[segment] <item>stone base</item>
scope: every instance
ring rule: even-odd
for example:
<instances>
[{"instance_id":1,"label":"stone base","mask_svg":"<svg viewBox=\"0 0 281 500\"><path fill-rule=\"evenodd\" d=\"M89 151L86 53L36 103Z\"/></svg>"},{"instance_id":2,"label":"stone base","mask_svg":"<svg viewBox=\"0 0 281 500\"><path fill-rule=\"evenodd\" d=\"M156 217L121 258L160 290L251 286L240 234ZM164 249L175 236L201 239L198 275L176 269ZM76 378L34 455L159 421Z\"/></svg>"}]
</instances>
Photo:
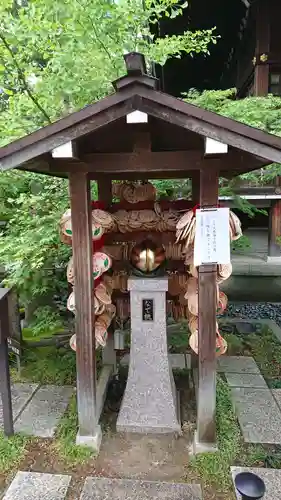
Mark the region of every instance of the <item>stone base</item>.
<instances>
[{"instance_id":1,"label":"stone base","mask_svg":"<svg viewBox=\"0 0 281 500\"><path fill-rule=\"evenodd\" d=\"M197 434L197 430L194 435L194 439L193 444L192 451L194 455L202 453L214 453L218 452L218 448L217 443L207 443L199 442L198 439Z\"/></svg>"},{"instance_id":2,"label":"stone base","mask_svg":"<svg viewBox=\"0 0 281 500\"><path fill-rule=\"evenodd\" d=\"M176 387L168 354L166 322L166 292L168 288L168 279L164 278L143 279L137 278L132 278L127 282L130 293L131 321L131 343L129 373L124 396L117 421L117 431L133 433L152 434L180 433L181 427L178 419ZM149 312L148 319L144 313L144 305L145 301L152 302L152 317Z\"/></svg>"},{"instance_id":3,"label":"stone base","mask_svg":"<svg viewBox=\"0 0 281 500\"><path fill-rule=\"evenodd\" d=\"M102 438L102 433L100 425L99 424L96 428L96 433L93 435L82 436L79 431L76 437L76 445L81 446L85 446L91 448L98 454L100 449Z\"/></svg>"}]
</instances>

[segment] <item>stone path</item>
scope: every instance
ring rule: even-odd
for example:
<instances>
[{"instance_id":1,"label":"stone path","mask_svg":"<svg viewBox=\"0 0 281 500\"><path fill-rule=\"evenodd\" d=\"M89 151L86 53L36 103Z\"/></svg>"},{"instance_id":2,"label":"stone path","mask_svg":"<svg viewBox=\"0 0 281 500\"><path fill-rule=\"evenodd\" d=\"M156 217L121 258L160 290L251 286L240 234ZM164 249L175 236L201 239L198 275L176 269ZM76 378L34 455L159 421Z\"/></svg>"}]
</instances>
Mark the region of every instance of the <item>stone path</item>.
<instances>
[{"instance_id":1,"label":"stone path","mask_svg":"<svg viewBox=\"0 0 281 500\"><path fill-rule=\"evenodd\" d=\"M202 493L200 485L191 485L180 483L154 482L146 481L119 479L95 478L88 477L85 482L83 490L79 500L110 500L137 500L141 499L146 500L183 500L202 500Z\"/></svg>"},{"instance_id":2,"label":"stone path","mask_svg":"<svg viewBox=\"0 0 281 500\"><path fill-rule=\"evenodd\" d=\"M236 475L241 472L250 472L254 473L263 479L265 483L266 491L265 495L262 500L276 500L281 498L281 470L277 469L255 468L248 468L232 467L231 470L233 481ZM241 500L241 497L236 490L237 500Z\"/></svg>"},{"instance_id":3,"label":"stone path","mask_svg":"<svg viewBox=\"0 0 281 500\"><path fill-rule=\"evenodd\" d=\"M53 437L55 433L57 426L67 407L70 399L73 393L73 387L48 385L39 387L39 384L33 384L21 383L12 385L12 400L14 424L15 432L21 432L28 435L45 438ZM2 403L0 399L0 429L3 425L3 420Z\"/></svg>"},{"instance_id":4,"label":"stone path","mask_svg":"<svg viewBox=\"0 0 281 500\"><path fill-rule=\"evenodd\" d=\"M64 500L71 480L71 476L42 473L26 472L18 472L2 500Z\"/></svg>"},{"instance_id":5,"label":"stone path","mask_svg":"<svg viewBox=\"0 0 281 500\"><path fill-rule=\"evenodd\" d=\"M39 384L15 383L11 388L12 397L13 417L15 422L25 407L31 399L33 395L38 388ZM0 428L4 427L3 426L3 410L1 398L1 393L0 395Z\"/></svg>"},{"instance_id":6,"label":"stone path","mask_svg":"<svg viewBox=\"0 0 281 500\"><path fill-rule=\"evenodd\" d=\"M227 381L231 389L231 393L235 409L245 442L249 443L272 444L281 444L281 436L280 432L281 424L281 390L277 390L270 391L253 358L249 357L228 357L226 356L219 359L218 366L218 371L224 372Z\"/></svg>"},{"instance_id":7,"label":"stone path","mask_svg":"<svg viewBox=\"0 0 281 500\"><path fill-rule=\"evenodd\" d=\"M144 500L184 500L202 500L202 495L201 486L194 484L191 485L187 484L133 480L113 479L93 477L87 477L84 484L79 500L137 500L140 498ZM68 488L71 480L71 476L29 472L18 472L3 498L3 500L64 500L67 494Z\"/></svg>"}]
</instances>

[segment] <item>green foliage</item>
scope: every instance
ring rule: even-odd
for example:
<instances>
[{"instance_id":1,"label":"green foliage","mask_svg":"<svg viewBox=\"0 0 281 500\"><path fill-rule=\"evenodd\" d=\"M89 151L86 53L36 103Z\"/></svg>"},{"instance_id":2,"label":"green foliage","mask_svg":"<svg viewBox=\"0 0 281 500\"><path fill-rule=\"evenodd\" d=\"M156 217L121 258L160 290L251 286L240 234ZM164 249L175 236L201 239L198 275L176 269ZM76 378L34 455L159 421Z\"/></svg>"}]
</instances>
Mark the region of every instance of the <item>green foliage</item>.
<instances>
[{"instance_id":1,"label":"green foliage","mask_svg":"<svg viewBox=\"0 0 281 500\"><path fill-rule=\"evenodd\" d=\"M186 179L177 180L179 179L170 180L172 179L167 179L163 180L153 180L152 183L156 186L157 194L158 198L163 199L161 198L176 199L183 198L188 199L191 195L191 183L189 179L185 180Z\"/></svg>"},{"instance_id":2,"label":"green foliage","mask_svg":"<svg viewBox=\"0 0 281 500\"><path fill-rule=\"evenodd\" d=\"M17 372L13 371L13 381L26 381L44 384L63 385L72 385L76 379L76 360L75 353L70 349L58 349L54 347L41 347L29 349L24 351L24 357L20 377L18 376Z\"/></svg>"},{"instance_id":3,"label":"green foliage","mask_svg":"<svg viewBox=\"0 0 281 500\"><path fill-rule=\"evenodd\" d=\"M239 426L232 407L230 389L222 379L218 377L217 386L217 433L219 452L214 454L201 454L192 459L191 465L198 470L201 478L208 484L214 484L223 491L228 491L231 487L230 466L234 464L236 459L241 454L241 438Z\"/></svg>"},{"instance_id":4,"label":"green foliage","mask_svg":"<svg viewBox=\"0 0 281 500\"><path fill-rule=\"evenodd\" d=\"M224 493L232 491L232 481L230 473L230 466L237 465L253 467L263 465L267 452L260 446L254 446L244 447L239 425L233 409L231 398L231 392L226 382L225 382L218 376L217 383L217 405L216 420L218 445L219 451L213 454L208 453L198 455L191 460L191 465L196 471L203 482L207 485L215 485L217 493L222 492Z\"/></svg>"},{"instance_id":5,"label":"green foliage","mask_svg":"<svg viewBox=\"0 0 281 500\"><path fill-rule=\"evenodd\" d=\"M281 136L281 98L277 96L269 95L265 97L250 97L243 99L236 99L236 89L220 90L209 90L201 93L193 89L183 95L184 99L191 103L227 117L276 135ZM277 175L281 175L281 165L277 164L271 164L271 165L256 172L252 172L242 175L241 178L255 184L265 184L273 180ZM243 208L247 207L245 202Z\"/></svg>"},{"instance_id":6,"label":"green foliage","mask_svg":"<svg viewBox=\"0 0 281 500\"><path fill-rule=\"evenodd\" d=\"M228 347L228 355L231 355L242 356L244 353L245 346L244 345L243 339L239 336L229 333L222 333L227 343Z\"/></svg>"},{"instance_id":7,"label":"green foliage","mask_svg":"<svg viewBox=\"0 0 281 500\"><path fill-rule=\"evenodd\" d=\"M246 337L245 336L244 343L245 348L248 348L258 365L263 376L266 380L268 385L274 387L280 383L281 371L281 344L272 332L265 328L260 337L254 334Z\"/></svg>"},{"instance_id":8,"label":"green foliage","mask_svg":"<svg viewBox=\"0 0 281 500\"><path fill-rule=\"evenodd\" d=\"M58 453L60 458L68 465L77 465L85 462L94 456L94 452L90 448L76 445L75 441L78 430L77 409L76 396L72 397L68 410L60 422L57 433L57 438L54 444L55 451Z\"/></svg>"},{"instance_id":9,"label":"green foliage","mask_svg":"<svg viewBox=\"0 0 281 500\"><path fill-rule=\"evenodd\" d=\"M13 10L14 0L7 0L0 7L1 22L0 39L0 82L3 89L2 106L2 113L0 117L0 145L19 137L59 118L63 115L99 99L110 92L112 81L124 73L123 52L136 50L141 51L149 60L164 64L167 59L174 56L179 57L182 52L192 54L200 52L207 53L209 45L217 40L212 30L188 32L156 40L148 27L156 23L163 17L179 17L187 5L176 0L120 0L116 2L109 0L60 0L56 2L49 0L30 0Z\"/></svg>"},{"instance_id":10,"label":"green foliage","mask_svg":"<svg viewBox=\"0 0 281 500\"><path fill-rule=\"evenodd\" d=\"M0 6L1 25L0 36L0 147L103 97L111 91L111 82L125 73L123 53L134 50L144 52L150 68L153 61L162 64L170 57L180 57L181 53L195 54L199 52L208 53L208 45L217 42L213 30L187 31L179 35L157 40L149 29L164 16L174 18L181 15L189 3L176 0L98 0L32 0L21 2L13 0L3 0ZM59 242L58 221L68 205L67 183L62 180L14 171L0 174L0 215L2 220L8 220L8 224L0 238L0 262L5 265L8 272L7 284L17 284L23 304L27 306L34 301L45 307L44 296L52 303L54 295L60 295L65 301L66 293L65 267L71 251ZM53 324L57 327L57 316L42 315L46 309L41 310L37 322L40 331ZM92 194L96 196L96 186L93 182Z\"/></svg>"},{"instance_id":11,"label":"green foliage","mask_svg":"<svg viewBox=\"0 0 281 500\"><path fill-rule=\"evenodd\" d=\"M8 270L7 285L16 285L20 295L22 303L26 306L35 299L40 300L48 295L51 303L54 295L67 294L67 285L65 277L65 266L70 254L70 249L60 242L58 223L62 214L68 206L68 193L66 181L55 178L49 178L30 173L24 173L12 171L0 175L1 211L9 220L6 227L0 236L0 261Z\"/></svg>"},{"instance_id":12,"label":"green foliage","mask_svg":"<svg viewBox=\"0 0 281 500\"><path fill-rule=\"evenodd\" d=\"M43 306L37 308L34 313L34 317L33 322L31 320L30 326L32 330L33 336L39 336L43 334L45 336L49 333L53 332L57 332L63 328L62 319L58 311L54 311L50 306Z\"/></svg>"},{"instance_id":13,"label":"green foliage","mask_svg":"<svg viewBox=\"0 0 281 500\"><path fill-rule=\"evenodd\" d=\"M25 453L26 447L29 441L27 437L18 434L9 438L4 436L3 432L0 432L0 474L10 473L19 464Z\"/></svg>"},{"instance_id":14,"label":"green foliage","mask_svg":"<svg viewBox=\"0 0 281 500\"><path fill-rule=\"evenodd\" d=\"M251 242L249 238L247 236L243 235L239 240L233 241L231 244L231 248L233 252L236 252L248 250L251 248Z\"/></svg>"}]
</instances>

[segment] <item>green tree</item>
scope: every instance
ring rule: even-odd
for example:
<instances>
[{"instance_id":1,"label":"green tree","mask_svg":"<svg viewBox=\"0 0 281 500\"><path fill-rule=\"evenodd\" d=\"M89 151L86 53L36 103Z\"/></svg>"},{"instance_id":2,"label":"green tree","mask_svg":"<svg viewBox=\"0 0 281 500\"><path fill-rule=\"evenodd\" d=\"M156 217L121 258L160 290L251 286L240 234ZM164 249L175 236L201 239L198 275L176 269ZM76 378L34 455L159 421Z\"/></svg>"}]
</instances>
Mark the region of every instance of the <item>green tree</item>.
<instances>
[{"instance_id":1,"label":"green tree","mask_svg":"<svg viewBox=\"0 0 281 500\"><path fill-rule=\"evenodd\" d=\"M0 146L59 118L65 114L84 106L103 97L111 91L111 81L124 74L123 52L127 51L138 50L144 53L148 60L163 64L170 57L180 57L182 52L192 54L200 52L207 53L210 43L215 43L216 39L212 29L203 31L185 31L182 35L155 39L149 28L163 16L175 17L182 14L182 10L187 6L187 2L181 5L177 0L120 0L115 2L107 0L30 0L15 10L15 0L4 0L0 8L1 23L0 32L0 79L3 91L0 121Z\"/></svg>"},{"instance_id":2,"label":"green tree","mask_svg":"<svg viewBox=\"0 0 281 500\"><path fill-rule=\"evenodd\" d=\"M149 62L164 64L169 57L180 57L183 52L189 54L208 53L209 45L217 41L213 29L193 32L188 30L180 35L156 39L149 28L165 16L174 18L181 15L188 3L176 0L66 0L3 0L0 6L0 147L99 99L111 92L111 82L124 73L123 53L134 50L143 52ZM9 221L0 239L0 261L8 269L8 283L17 285L23 304L33 312L34 304L43 304L56 294L66 292L65 266L70 250L59 242L58 224L60 217L68 205L67 181L16 171L0 174L0 215Z\"/></svg>"},{"instance_id":3,"label":"green tree","mask_svg":"<svg viewBox=\"0 0 281 500\"><path fill-rule=\"evenodd\" d=\"M281 97L270 95L263 97L249 97L242 99L236 99L236 89L220 90L209 90L201 93L193 89L183 95L184 99L191 103L235 120L260 129L266 132L281 136ZM272 164L267 167L259 170L242 175L241 178L257 184L265 184L272 181L277 175L281 175L281 164Z\"/></svg>"}]
</instances>

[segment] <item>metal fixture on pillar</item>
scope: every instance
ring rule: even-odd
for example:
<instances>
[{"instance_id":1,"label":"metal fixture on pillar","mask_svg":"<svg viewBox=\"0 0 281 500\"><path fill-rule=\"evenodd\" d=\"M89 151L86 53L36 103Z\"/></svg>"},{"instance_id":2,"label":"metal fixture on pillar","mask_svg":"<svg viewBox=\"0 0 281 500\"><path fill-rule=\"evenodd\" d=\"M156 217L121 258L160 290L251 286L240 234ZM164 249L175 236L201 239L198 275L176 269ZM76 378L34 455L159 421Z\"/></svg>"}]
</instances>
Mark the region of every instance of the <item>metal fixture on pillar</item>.
<instances>
[{"instance_id":1,"label":"metal fixture on pillar","mask_svg":"<svg viewBox=\"0 0 281 500\"><path fill-rule=\"evenodd\" d=\"M250 472L243 472L236 475L235 480L235 486L238 492L241 496L243 500L259 500L263 498L266 490L264 482L260 477Z\"/></svg>"}]
</instances>

